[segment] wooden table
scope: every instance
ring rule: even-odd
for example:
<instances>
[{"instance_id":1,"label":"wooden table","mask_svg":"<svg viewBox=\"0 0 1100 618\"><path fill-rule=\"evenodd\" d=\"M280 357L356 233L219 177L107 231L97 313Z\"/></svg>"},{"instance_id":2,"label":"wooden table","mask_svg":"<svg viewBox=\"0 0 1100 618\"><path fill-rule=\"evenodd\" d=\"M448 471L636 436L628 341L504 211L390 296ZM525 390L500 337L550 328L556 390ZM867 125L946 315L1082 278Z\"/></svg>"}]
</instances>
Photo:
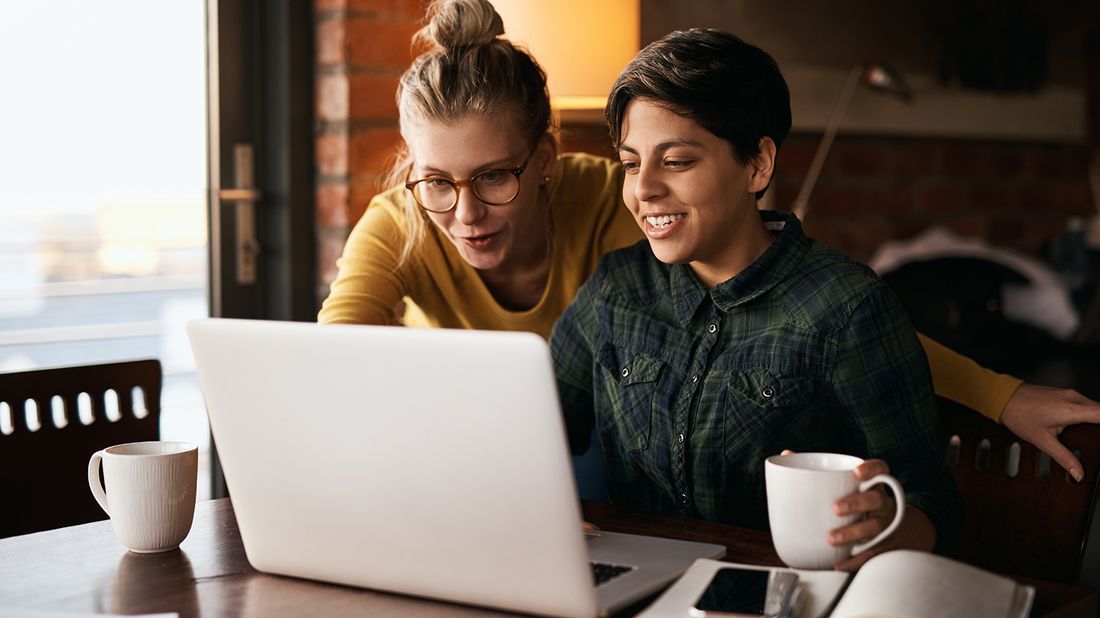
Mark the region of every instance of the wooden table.
<instances>
[{"instance_id":1,"label":"wooden table","mask_svg":"<svg viewBox=\"0 0 1100 618\"><path fill-rule=\"evenodd\" d=\"M193 528L179 551L148 555L131 554L116 541L109 522L99 522L0 540L0 607L65 611L128 614L176 611L183 617L318 615L323 616L504 616L504 613L259 573L248 565L229 499L198 503ZM586 503L584 509L586 519L608 530L647 534L726 544L727 560L768 565L780 565L767 533L688 519L623 513L606 504ZM1035 616L1096 616L1097 593L1091 589L1025 579L1037 588Z\"/></svg>"}]
</instances>

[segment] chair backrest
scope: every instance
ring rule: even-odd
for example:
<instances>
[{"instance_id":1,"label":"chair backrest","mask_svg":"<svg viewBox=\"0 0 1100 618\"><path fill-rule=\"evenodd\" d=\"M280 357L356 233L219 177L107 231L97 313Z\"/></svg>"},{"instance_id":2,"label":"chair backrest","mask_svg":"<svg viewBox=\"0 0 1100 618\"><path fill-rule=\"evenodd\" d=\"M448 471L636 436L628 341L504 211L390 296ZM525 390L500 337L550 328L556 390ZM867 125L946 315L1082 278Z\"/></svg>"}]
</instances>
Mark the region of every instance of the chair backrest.
<instances>
[{"instance_id":1,"label":"chair backrest","mask_svg":"<svg viewBox=\"0 0 1100 618\"><path fill-rule=\"evenodd\" d=\"M1085 470L1085 480L1076 484L1064 470L1038 449L1014 436L1008 429L957 403L938 397L941 420L950 437L947 456L956 478L965 504L964 523L957 547L960 560L997 572L1072 583L1078 580L1091 522L1093 503L1100 478L1100 425L1078 425L1067 428L1060 436L1063 443L1080 458Z\"/></svg>"},{"instance_id":2,"label":"chair backrest","mask_svg":"<svg viewBox=\"0 0 1100 618\"><path fill-rule=\"evenodd\" d=\"M158 439L162 380L161 364L156 360L135 361L0 374L0 492L4 503L0 510L0 538L104 519L105 515L93 498L87 486L87 463L93 452L115 444Z\"/></svg>"}]
</instances>

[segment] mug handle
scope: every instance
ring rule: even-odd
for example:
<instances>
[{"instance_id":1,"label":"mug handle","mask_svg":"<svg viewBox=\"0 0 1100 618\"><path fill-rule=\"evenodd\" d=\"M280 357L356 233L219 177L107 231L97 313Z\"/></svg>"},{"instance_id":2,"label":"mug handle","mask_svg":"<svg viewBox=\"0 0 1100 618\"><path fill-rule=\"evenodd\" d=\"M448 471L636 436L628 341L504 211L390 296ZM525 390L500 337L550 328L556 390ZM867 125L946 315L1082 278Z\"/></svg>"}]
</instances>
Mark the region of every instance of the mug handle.
<instances>
[{"instance_id":1,"label":"mug handle","mask_svg":"<svg viewBox=\"0 0 1100 618\"><path fill-rule=\"evenodd\" d=\"M104 451L100 450L93 454L89 460L88 475L89 486L94 498L107 515L111 516L108 506L104 488L100 480L100 469Z\"/></svg>"},{"instance_id":2,"label":"mug handle","mask_svg":"<svg viewBox=\"0 0 1100 618\"><path fill-rule=\"evenodd\" d=\"M900 484L892 475L880 474L861 483L859 487L860 492L866 491L879 483L889 485L893 492L896 504L896 513L894 519L884 530L871 540L864 543L854 545L852 551L853 556L858 554L878 544L895 531L901 523L904 515L906 505L904 493Z\"/></svg>"}]
</instances>

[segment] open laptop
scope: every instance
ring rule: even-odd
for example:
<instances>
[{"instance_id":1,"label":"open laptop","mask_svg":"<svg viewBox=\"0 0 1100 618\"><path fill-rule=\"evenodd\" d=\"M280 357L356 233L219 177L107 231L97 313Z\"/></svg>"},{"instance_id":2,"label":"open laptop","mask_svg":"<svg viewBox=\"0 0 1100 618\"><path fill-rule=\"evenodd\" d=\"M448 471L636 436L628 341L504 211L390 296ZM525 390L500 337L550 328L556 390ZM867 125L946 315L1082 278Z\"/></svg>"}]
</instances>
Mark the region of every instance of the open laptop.
<instances>
[{"instance_id":1,"label":"open laptop","mask_svg":"<svg viewBox=\"0 0 1100 618\"><path fill-rule=\"evenodd\" d=\"M210 319L190 322L188 328L202 390L247 557L261 571L537 614L585 617L604 615L667 586L698 558L724 556L723 546L611 533L584 534L548 346L536 334ZM593 562L612 573L612 578L596 587Z\"/></svg>"}]
</instances>

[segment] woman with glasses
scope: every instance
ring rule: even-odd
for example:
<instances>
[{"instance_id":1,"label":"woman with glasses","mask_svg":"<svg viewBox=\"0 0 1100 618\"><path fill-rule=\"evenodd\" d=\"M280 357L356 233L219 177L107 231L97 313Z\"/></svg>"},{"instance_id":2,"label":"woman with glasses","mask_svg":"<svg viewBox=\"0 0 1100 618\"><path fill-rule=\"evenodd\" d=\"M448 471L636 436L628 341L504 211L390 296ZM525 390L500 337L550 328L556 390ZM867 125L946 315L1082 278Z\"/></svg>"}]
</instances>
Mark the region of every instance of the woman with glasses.
<instances>
[{"instance_id":1,"label":"woman with glasses","mask_svg":"<svg viewBox=\"0 0 1100 618\"><path fill-rule=\"evenodd\" d=\"M544 72L526 52L506 41L500 17L486 0L435 0L428 9L429 22L415 37L429 46L403 75L398 90L400 129L406 148L394 169L393 188L373 198L349 237L336 276L318 318L326 323L405 324L411 326L531 331L548 338L552 327L606 252L633 244L644 237L620 199L624 172L619 164L602 157L557 153ZM1100 405L1072 391L1027 385L1013 377L994 373L922 336L938 394L978 410L1044 450L1076 477L1082 474L1081 464L1056 439L1066 424L1100 421Z\"/></svg>"},{"instance_id":2,"label":"woman with glasses","mask_svg":"<svg viewBox=\"0 0 1100 618\"><path fill-rule=\"evenodd\" d=\"M393 324L399 322L416 326L531 331L546 336L604 253L640 240L641 234L620 202L621 166L605 158L581 154L558 155L544 73L526 52L500 37L505 28L491 5L483 0L450 0L431 4L430 21L416 36L432 48L420 55L402 77L398 92L400 128L406 149L395 167L394 188L375 197L350 235L339 264L339 274L319 315L322 322Z\"/></svg>"}]
</instances>

